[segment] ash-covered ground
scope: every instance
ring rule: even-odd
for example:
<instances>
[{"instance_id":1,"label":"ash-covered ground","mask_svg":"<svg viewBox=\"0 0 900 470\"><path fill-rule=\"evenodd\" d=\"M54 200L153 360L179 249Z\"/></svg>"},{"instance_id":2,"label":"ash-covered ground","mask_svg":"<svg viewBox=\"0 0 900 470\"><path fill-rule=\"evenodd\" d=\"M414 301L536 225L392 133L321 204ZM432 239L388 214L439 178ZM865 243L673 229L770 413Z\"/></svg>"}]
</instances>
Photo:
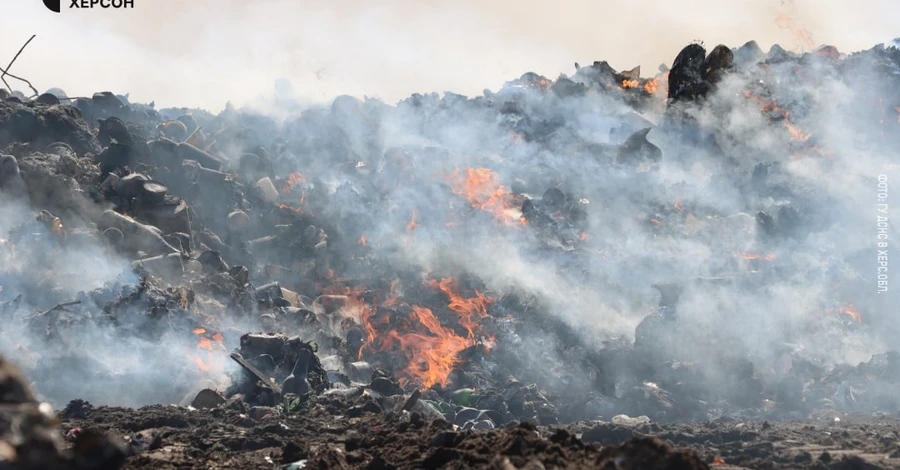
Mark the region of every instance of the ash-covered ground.
<instances>
[{"instance_id":1,"label":"ash-covered ground","mask_svg":"<svg viewBox=\"0 0 900 470\"><path fill-rule=\"evenodd\" d=\"M212 114L192 109L158 109L109 92L73 99L57 88L36 97L0 91L0 314L5 329L0 351L31 383L6 363L0 378L0 468L728 468L895 468L900 460L898 319L890 266L894 257L891 184L900 178L900 49L888 45L847 55L828 45L801 55L776 46L766 53L752 42L735 49L690 44L653 74L615 70L601 61L553 79L529 73L479 97L419 93L395 105L343 96L320 108L295 103L289 82L276 82L275 99L264 105Z\"/></svg>"}]
</instances>

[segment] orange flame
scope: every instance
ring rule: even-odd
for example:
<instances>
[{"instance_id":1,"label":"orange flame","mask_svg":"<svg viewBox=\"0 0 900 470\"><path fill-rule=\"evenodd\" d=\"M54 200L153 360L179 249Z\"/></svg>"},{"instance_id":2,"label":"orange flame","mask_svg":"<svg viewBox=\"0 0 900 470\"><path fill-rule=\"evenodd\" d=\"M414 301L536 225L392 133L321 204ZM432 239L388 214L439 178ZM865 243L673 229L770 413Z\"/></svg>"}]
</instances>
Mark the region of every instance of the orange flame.
<instances>
[{"instance_id":1,"label":"orange flame","mask_svg":"<svg viewBox=\"0 0 900 470\"><path fill-rule=\"evenodd\" d=\"M294 172L290 173L288 178L285 182L280 190L281 194L287 194L291 192L296 185L302 182L306 182L306 178L299 170Z\"/></svg>"},{"instance_id":2,"label":"orange flame","mask_svg":"<svg viewBox=\"0 0 900 470\"><path fill-rule=\"evenodd\" d=\"M279 207L282 209L288 209L296 213L301 215L303 214L302 209L291 206L287 204L282 203Z\"/></svg>"},{"instance_id":3,"label":"orange flame","mask_svg":"<svg viewBox=\"0 0 900 470\"><path fill-rule=\"evenodd\" d=\"M679 211L682 211L683 207L682 202L681 198L677 199L673 205L673 209L674 208Z\"/></svg>"},{"instance_id":4,"label":"orange flame","mask_svg":"<svg viewBox=\"0 0 900 470\"><path fill-rule=\"evenodd\" d=\"M395 330L388 331L384 338L385 347L396 347L405 352L410 362L405 372L412 378L420 382L424 387L428 388L436 384L446 385L453 369L460 361L458 353L470 346L470 340L456 335L453 330L442 326L437 318L430 309L418 306L411 306L411 312L408 318L425 327L428 333L408 333L402 336Z\"/></svg>"},{"instance_id":5,"label":"orange flame","mask_svg":"<svg viewBox=\"0 0 900 470\"><path fill-rule=\"evenodd\" d=\"M659 86L657 78L653 78L644 84L644 89L647 93L654 94L659 91Z\"/></svg>"},{"instance_id":6,"label":"orange flame","mask_svg":"<svg viewBox=\"0 0 900 470\"><path fill-rule=\"evenodd\" d=\"M589 236L587 232L582 232L579 237L581 241L587 241L589 238Z\"/></svg>"},{"instance_id":7,"label":"orange flame","mask_svg":"<svg viewBox=\"0 0 900 470\"><path fill-rule=\"evenodd\" d=\"M638 80L628 80L626 79L622 81L621 87L626 89L629 88L636 88L640 85Z\"/></svg>"},{"instance_id":8,"label":"orange flame","mask_svg":"<svg viewBox=\"0 0 900 470\"><path fill-rule=\"evenodd\" d=\"M515 208L520 202L518 198L511 194L505 186L499 184L497 174L488 168L466 168L464 177L458 169L447 179L451 184L451 189L454 194L463 196L469 201L472 207L492 213L496 223L511 226L522 226L524 219L519 211Z\"/></svg>"},{"instance_id":9,"label":"orange flame","mask_svg":"<svg viewBox=\"0 0 900 470\"><path fill-rule=\"evenodd\" d=\"M811 134L804 134L801 129L795 126L789 122L786 122L785 125L791 135L790 139L791 141L804 142L810 138Z\"/></svg>"},{"instance_id":10,"label":"orange flame","mask_svg":"<svg viewBox=\"0 0 900 470\"><path fill-rule=\"evenodd\" d=\"M743 253L743 258L746 260L761 260L769 262L775 259L775 255L770 253L765 255L749 253ZM742 253L736 252L740 255Z\"/></svg>"},{"instance_id":11,"label":"orange flame","mask_svg":"<svg viewBox=\"0 0 900 470\"><path fill-rule=\"evenodd\" d=\"M847 303L839 308L838 311L842 314L849 315L852 319L858 323L861 323L862 319L860 314L853 304Z\"/></svg>"},{"instance_id":12,"label":"orange flame","mask_svg":"<svg viewBox=\"0 0 900 470\"><path fill-rule=\"evenodd\" d=\"M367 246L367 240L365 236L366 235L361 235L358 241L358 243L359 245L364 247Z\"/></svg>"},{"instance_id":13,"label":"orange flame","mask_svg":"<svg viewBox=\"0 0 900 470\"><path fill-rule=\"evenodd\" d=\"M428 281L428 285L432 287L440 290L449 298L450 302L447 307L459 315L459 323L467 330L469 339L475 338L474 331L478 328L479 324L473 320L473 315L483 318L487 316L487 307L495 301L477 290L474 291L475 297L469 298L465 298L460 295L458 282L453 278L442 278L440 282L433 280Z\"/></svg>"},{"instance_id":14,"label":"orange flame","mask_svg":"<svg viewBox=\"0 0 900 470\"><path fill-rule=\"evenodd\" d=\"M391 282L390 289L389 293L387 297L382 303L381 305L385 307L390 307L396 305L398 301L399 297L397 290L400 281L395 279Z\"/></svg>"},{"instance_id":15,"label":"orange flame","mask_svg":"<svg viewBox=\"0 0 900 470\"><path fill-rule=\"evenodd\" d=\"M824 156L830 160L832 159L832 153L830 150L821 148L815 145L809 147L795 153L795 154L791 156L795 159L799 159L803 158L807 156L812 156L817 155Z\"/></svg>"},{"instance_id":16,"label":"orange flame","mask_svg":"<svg viewBox=\"0 0 900 470\"><path fill-rule=\"evenodd\" d=\"M811 33L795 24L792 18L780 12L775 18L775 22L778 27L782 29L788 29L798 40L801 46L807 50L812 49L815 45Z\"/></svg>"},{"instance_id":17,"label":"orange flame","mask_svg":"<svg viewBox=\"0 0 900 470\"><path fill-rule=\"evenodd\" d=\"M537 88L542 91L546 91L550 89L553 84L553 82L545 77L541 77L536 83Z\"/></svg>"},{"instance_id":18,"label":"orange flame","mask_svg":"<svg viewBox=\"0 0 900 470\"><path fill-rule=\"evenodd\" d=\"M195 363L200 370L204 371L210 371L211 369L212 368L205 364L203 360L198 356L199 357L195 357Z\"/></svg>"},{"instance_id":19,"label":"orange flame","mask_svg":"<svg viewBox=\"0 0 900 470\"><path fill-rule=\"evenodd\" d=\"M414 231L417 227L417 222L418 212L414 209L412 213L411 219L406 228L408 232L409 231Z\"/></svg>"},{"instance_id":20,"label":"orange flame","mask_svg":"<svg viewBox=\"0 0 900 470\"><path fill-rule=\"evenodd\" d=\"M778 106L775 101L761 96L745 90L743 93L745 97L757 102L760 106L760 111L763 113L776 112L781 114L784 119L790 119L790 111L784 109Z\"/></svg>"},{"instance_id":21,"label":"orange flame","mask_svg":"<svg viewBox=\"0 0 900 470\"><path fill-rule=\"evenodd\" d=\"M477 319L487 316L487 307L496 300L476 290L473 298L467 298L460 295L457 281L452 278L443 278L439 281L430 279L426 284L443 292L449 299L448 308L458 314L458 323L468 331L466 336L459 336L453 328L442 325L431 309L402 303L411 310L406 321L395 325L390 316L377 317L378 309L371 307L360 300L363 291L361 287L353 291L343 286L325 290L334 293L342 293L351 298L351 304L358 308L358 317L365 331L367 342L360 350L360 359L368 351L382 351L391 350L403 352L409 360L408 366L402 373L401 384L413 381L425 387L430 387L436 384L446 385L452 370L460 361L458 353L476 343L475 334L479 325ZM391 282L390 292L381 303L381 307L391 307L400 303L398 290L399 280Z\"/></svg>"},{"instance_id":22,"label":"orange flame","mask_svg":"<svg viewBox=\"0 0 900 470\"><path fill-rule=\"evenodd\" d=\"M200 336L196 348L206 351L207 358L212 361L216 361L217 358L211 353L215 350L214 343L220 344L224 342L224 337L218 332L212 333L203 327L199 327L192 330L192 334ZM202 372L207 372L213 369L207 364L198 354L198 352L189 352L188 355L192 357L194 363Z\"/></svg>"}]
</instances>

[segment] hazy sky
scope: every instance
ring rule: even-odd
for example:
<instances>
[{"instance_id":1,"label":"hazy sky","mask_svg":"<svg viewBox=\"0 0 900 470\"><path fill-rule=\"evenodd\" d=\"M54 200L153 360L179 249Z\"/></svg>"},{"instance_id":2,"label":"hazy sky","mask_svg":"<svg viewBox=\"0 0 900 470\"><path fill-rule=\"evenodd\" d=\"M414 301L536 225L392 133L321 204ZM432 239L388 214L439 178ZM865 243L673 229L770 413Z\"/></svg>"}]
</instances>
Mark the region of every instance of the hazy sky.
<instances>
[{"instance_id":1,"label":"hazy sky","mask_svg":"<svg viewBox=\"0 0 900 470\"><path fill-rule=\"evenodd\" d=\"M4 0L5 21L0 31L0 61L5 65L31 33L38 35L10 70L31 80L41 92L53 86L62 88L72 97L103 90L131 93L132 101L156 101L158 106L200 106L218 112L229 99L238 104L262 94L271 94L276 77L290 78L302 96L324 101L338 94L380 96L391 103L414 92L445 91L479 95L484 88L493 89L529 70L555 78L560 73L574 73L573 63L606 60L619 70L641 65L650 76L661 62L670 63L682 46L697 38L711 46L722 42L734 47L755 38L765 50L774 42L795 50L804 46L796 31L807 30L815 44L830 43L845 51L867 48L900 35L900 3L896 0L650 0L642 2L594 0L545 1L481 0L429 1L395 0L364 1L358 0L134 0L134 10L65 10L59 15L44 9L41 0Z\"/></svg>"}]
</instances>

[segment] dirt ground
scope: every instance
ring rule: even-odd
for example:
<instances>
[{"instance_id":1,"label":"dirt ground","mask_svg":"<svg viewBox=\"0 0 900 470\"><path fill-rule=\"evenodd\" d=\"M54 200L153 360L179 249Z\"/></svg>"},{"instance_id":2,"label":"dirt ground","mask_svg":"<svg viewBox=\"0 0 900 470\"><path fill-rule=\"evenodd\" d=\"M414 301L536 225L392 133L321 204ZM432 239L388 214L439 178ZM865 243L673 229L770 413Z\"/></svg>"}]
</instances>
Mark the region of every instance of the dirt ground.
<instances>
[{"instance_id":1,"label":"dirt ground","mask_svg":"<svg viewBox=\"0 0 900 470\"><path fill-rule=\"evenodd\" d=\"M351 403L338 399L320 400L306 409L287 416L276 409L248 410L239 401L208 411L156 405L135 410L73 402L60 413L63 433L70 437L87 430L113 433L127 441L140 431L155 430L161 440L128 459L124 469L276 468L280 465L303 462L293 468L321 469L342 468L388 469L443 468L487 468L507 470L553 468L664 469L734 468L865 469L900 468L900 415L853 416L817 421L756 422L722 421L629 427L608 423L585 422L545 428L522 423L487 431L453 431L452 425L442 420L428 421L420 415L383 411L374 403L361 398Z\"/></svg>"}]
</instances>

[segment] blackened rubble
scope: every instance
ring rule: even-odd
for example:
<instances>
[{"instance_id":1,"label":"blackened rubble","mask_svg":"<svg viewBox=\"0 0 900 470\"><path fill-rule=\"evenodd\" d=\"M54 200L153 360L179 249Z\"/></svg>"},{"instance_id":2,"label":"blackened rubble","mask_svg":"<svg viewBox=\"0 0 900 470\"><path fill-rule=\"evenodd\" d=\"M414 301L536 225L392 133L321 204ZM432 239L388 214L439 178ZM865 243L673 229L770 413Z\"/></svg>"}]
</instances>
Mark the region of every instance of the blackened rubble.
<instances>
[{"instance_id":1,"label":"blackened rubble","mask_svg":"<svg viewBox=\"0 0 900 470\"><path fill-rule=\"evenodd\" d=\"M130 103L127 97L104 91L72 102L58 89L29 101L15 96L0 101L0 196L5 204L0 243L0 317L12 333L1 351L21 364L40 396L35 398L11 366L0 391L17 409L0 409L0 466L14 461L14 468L108 468L182 464L195 457L238 466L301 462L321 468L411 468L453 461L464 467L517 468L615 466L630 468L704 468L726 454L751 465L754 458L728 446L746 431L717 428L790 418L831 425L863 413L896 413L900 361L885 333L898 324L862 293L873 284L858 261L866 252L855 237L852 200L830 176L851 174L853 156L828 134L812 89L825 83L876 100L872 106L834 98L874 153L900 150L900 52L883 46L847 56L830 46L800 55L775 46L766 54L753 41L737 49L690 44L652 78L599 61L553 80L531 72L481 96L417 94L395 105L343 96L324 107L291 110L285 122L229 106L219 114ZM721 448L688 440L677 423L713 420ZM805 467L830 464L830 457L787 454L773 448L763 452ZM62 409L66 444L38 398ZM651 435L700 449L702 454L674 449ZM829 443L814 441L829 452L848 435ZM133 411L99 405L154 406Z\"/></svg>"}]
</instances>

